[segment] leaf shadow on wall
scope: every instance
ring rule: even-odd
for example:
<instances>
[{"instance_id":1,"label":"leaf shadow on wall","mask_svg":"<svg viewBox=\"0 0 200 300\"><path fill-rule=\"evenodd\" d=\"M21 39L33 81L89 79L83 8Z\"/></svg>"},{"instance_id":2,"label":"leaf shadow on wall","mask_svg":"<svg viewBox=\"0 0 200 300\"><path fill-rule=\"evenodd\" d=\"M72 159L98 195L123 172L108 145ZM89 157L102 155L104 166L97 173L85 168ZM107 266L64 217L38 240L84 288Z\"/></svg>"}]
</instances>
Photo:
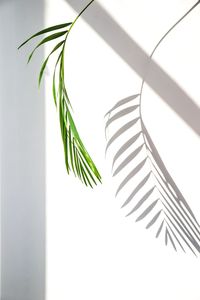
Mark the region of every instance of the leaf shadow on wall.
<instances>
[{"instance_id":1,"label":"leaf shadow on wall","mask_svg":"<svg viewBox=\"0 0 200 300\"><path fill-rule=\"evenodd\" d=\"M190 207L168 171L159 154L143 121L140 108L141 102L140 94L136 94L120 101L106 113L107 120L105 128L107 134L108 129L113 131L107 143L106 152L113 146L114 152L112 162L113 176L118 176L122 173L119 186L116 193L116 196L123 191L123 199L125 194L125 200L122 207L134 205L127 215L137 214L136 222L147 219L146 230L153 226L157 238L163 234L166 246L170 242L176 252L179 248L186 252L186 247L195 255L200 252L200 227ZM128 192L124 190L129 183ZM110 128L114 125L114 129Z\"/></svg>"}]
</instances>

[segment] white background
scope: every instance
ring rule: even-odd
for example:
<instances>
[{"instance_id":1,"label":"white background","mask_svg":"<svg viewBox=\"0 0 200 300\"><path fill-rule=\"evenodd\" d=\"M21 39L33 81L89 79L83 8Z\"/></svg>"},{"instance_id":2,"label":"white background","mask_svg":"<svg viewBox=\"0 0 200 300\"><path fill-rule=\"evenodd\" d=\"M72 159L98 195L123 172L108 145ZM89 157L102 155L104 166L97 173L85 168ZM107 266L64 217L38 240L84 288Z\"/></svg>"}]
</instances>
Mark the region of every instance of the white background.
<instances>
[{"instance_id":1,"label":"white background","mask_svg":"<svg viewBox=\"0 0 200 300\"><path fill-rule=\"evenodd\" d=\"M160 300L200 300L199 278L200 274L200 261L189 254L175 253L172 248L164 246L164 241L155 239L153 234L144 230L144 225L135 223L134 216L125 219L125 212L121 210L119 200L114 197L116 185L110 174L110 160L105 158L104 115L111 106L121 99L139 92L141 80L131 68L85 23L81 18L73 28L68 41L66 57L66 83L80 133L89 152L95 161L103 177L103 184L92 190L86 188L72 176L68 177L65 170L63 152L57 114L53 104L51 92L51 75L53 65L49 64L46 74L46 114L47 220L47 300L76 300L81 299L94 300L111 299L128 300L132 299L143 300L149 299ZM145 122L166 166L200 221L199 183L200 167L200 145L199 138L190 127L149 88L145 86L143 102L143 111ZM150 1L144 0L136 1L103 0L98 1L140 47L149 54L157 42L170 26L195 3L190 0ZM188 94L196 103L200 104L199 76L200 62L199 21L200 7L198 7L166 40L156 53L154 59ZM46 5L46 26L73 20L76 14L64 0L47 0ZM90 6L88 14L96 7Z\"/></svg>"}]
</instances>

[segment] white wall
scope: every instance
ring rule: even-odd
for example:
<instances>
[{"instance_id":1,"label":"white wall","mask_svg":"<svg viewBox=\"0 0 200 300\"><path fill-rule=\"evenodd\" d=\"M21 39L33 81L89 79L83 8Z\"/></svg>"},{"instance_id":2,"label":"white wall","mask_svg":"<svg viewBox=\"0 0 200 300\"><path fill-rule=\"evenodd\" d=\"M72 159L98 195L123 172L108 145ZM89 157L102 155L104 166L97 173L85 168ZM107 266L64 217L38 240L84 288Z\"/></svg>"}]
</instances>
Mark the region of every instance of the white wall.
<instances>
[{"instance_id":1,"label":"white wall","mask_svg":"<svg viewBox=\"0 0 200 300\"><path fill-rule=\"evenodd\" d=\"M131 299L196 300L200 298L199 284L200 262L189 254L176 253L170 248L166 248L163 241L155 240L153 233L145 232L143 224L136 224L134 217L125 218L126 210L120 210L121 199L114 197L118 182L111 179L110 158L105 159L104 115L111 106L121 99L139 92L141 77L145 72L146 60L155 44L171 25L195 3L191 0L150 1L144 0L134 1L104 0L96 1L77 23L70 35L66 56L66 82L75 113L75 118L82 137L90 153L103 175L103 184L93 190L87 189L72 176L68 177L65 170L58 118L51 95L51 75L53 63L50 63L46 72L46 103L44 108L44 84L39 93L37 87L37 73L44 55L40 50L29 67L25 66L25 59L32 46L30 45L19 54L16 48L25 37L44 26L44 16L46 26L73 20L77 14L88 1L70 0L46 0L44 5L43 1L0 1L0 29L2 40L0 47L0 71L1 189L1 300L43 300L45 296L45 171L47 208L46 229L47 238L46 245L46 270L47 300L82 299ZM166 39L154 57L156 63L146 79L150 86L145 85L142 109L145 122L166 166L200 221L199 196L200 151L199 134L199 101L200 97L198 72L200 65L199 57L200 43L198 43L200 6ZM166 72L163 82L161 68ZM46 169L45 166L45 140L46 142ZM168 89L168 84L173 84L173 89ZM46 138L44 133L46 125Z\"/></svg>"},{"instance_id":2,"label":"white wall","mask_svg":"<svg viewBox=\"0 0 200 300\"><path fill-rule=\"evenodd\" d=\"M172 249L164 247L164 241L156 241L152 233L144 231L144 225L135 224L134 216L125 219L125 211L120 209L120 201L114 197L117 184L110 176L110 161L105 159L104 115L109 108L121 99L139 92L141 80L135 71L144 72L145 61L137 63L135 56L131 52L138 44L148 55L165 31L193 5L193 1L172 0L168 1L126 1L102 0L98 2L129 36L133 42L123 36L122 32L116 32L116 26L111 21L106 28L107 18L99 13L99 6L94 4L85 14L86 21L93 24L98 34L82 19L78 21L69 38L66 56L66 82L75 113L75 117L83 139L103 176L103 184L92 191L84 187L72 176L68 177L65 171L62 146L57 115L53 103L51 93L51 79L47 76L46 135L47 149L47 300L84 299L131 299L196 300L200 298L199 282L200 268L199 260L190 255L175 253ZM198 38L200 6L171 34L156 53L155 60L178 86L194 101L193 106L187 103L187 96L183 100L175 97L170 101L168 97L168 85L159 90L159 85L154 81L153 88L157 88L157 94L161 90L165 99L161 99L150 87L146 86L144 90L143 107L144 120L166 165L200 221L199 197L200 193L199 186L200 164L199 155L200 145L198 133L199 125L196 119L200 110L194 112L191 108L198 104L200 99L198 70L200 66ZM73 20L76 14L68 3L80 11L87 1L48 0L46 10L46 25L55 24ZM128 41L129 47L121 43ZM52 70L49 64L48 74ZM188 125L182 119L187 118Z\"/></svg>"},{"instance_id":3,"label":"white wall","mask_svg":"<svg viewBox=\"0 0 200 300\"><path fill-rule=\"evenodd\" d=\"M36 75L38 71L39 63L43 57L42 51L28 68L26 62L27 56L30 51L30 45L19 52L17 48L22 41L36 30L44 26L44 6L43 1L6 0L8 1L0 1L0 33L1 37L0 50L0 125L1 131L0 135L1 167L1 300L44 300L45 292L45 153L44 88L39 92L37 88Z\"/></svg>"}]
</instances>

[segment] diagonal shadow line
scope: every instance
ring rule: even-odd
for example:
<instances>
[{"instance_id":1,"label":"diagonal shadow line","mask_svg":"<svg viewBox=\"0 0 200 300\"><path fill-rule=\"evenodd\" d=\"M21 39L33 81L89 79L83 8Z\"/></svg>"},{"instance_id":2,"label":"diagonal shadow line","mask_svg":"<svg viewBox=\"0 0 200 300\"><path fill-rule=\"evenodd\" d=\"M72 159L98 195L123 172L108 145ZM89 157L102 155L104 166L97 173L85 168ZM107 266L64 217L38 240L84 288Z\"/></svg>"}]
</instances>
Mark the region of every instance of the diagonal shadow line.
<instances>
[{"instance_id":1,"label":"diagonal shadow line","mask_svg":"<svg viewBox=\"0 0 200 300\"><path fill-rule=\"evenodd\" d=\"M94 3L91 8L86 11L82 16L83 18L101 37L141 78L145 77L149 60L149 56L119 25L99 3L95 2ZM151 76L146 77L145 81L173 110L200 136L200 111L199 107L179 85L155 62L151 60ZM78 12L88 3L88 1L72 0L66 0L71 7Z\"/></svg>"}]
</instances>

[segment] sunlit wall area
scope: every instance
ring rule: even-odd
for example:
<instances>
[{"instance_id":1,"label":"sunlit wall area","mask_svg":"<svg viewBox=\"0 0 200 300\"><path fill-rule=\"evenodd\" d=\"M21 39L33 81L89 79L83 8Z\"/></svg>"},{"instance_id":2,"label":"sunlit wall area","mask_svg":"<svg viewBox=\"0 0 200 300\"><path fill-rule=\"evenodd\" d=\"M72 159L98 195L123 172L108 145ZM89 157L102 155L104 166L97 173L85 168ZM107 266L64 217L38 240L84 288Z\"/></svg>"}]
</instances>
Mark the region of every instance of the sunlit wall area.
<instances>
[{"instance_id":1,"label":"sunlit wall area","mask_svg":"<svg viewBox=\"0 0 200 300\"><path fill-rule=\"evenodd\" d=\"M186 20L172 32L155 53L153 68L146 74L147 59L156 44L166 31L193 5L193 1L122 1L102 1L95 1L76 24L70 34L67 45L65 59L66 84L74 112L74 117L86 146L103 175L103 184L92 190L81 185L77 179L66 174L59 124L59 118L53 104L51 78L54 62L50 63L46 73L46 84L47 172L47 299L117 299L150 299L195 300L200 297L199 286L199 261L189 253L175 252L172 245L165 248L165 236L155 240L156 229L145 230L145 221L135 223L136 215L125 217L134 206L134 199L126 208L121 209L124 194L123 189L118 198L114 196L120 179L111 177L111 152L105 160L105 113L118 101L140 92L141 84L141 75L145 73L148 84L144 85L142 104L142 112L144 121L164 163L199 220L199 180L200 160L199 125L196 119L199 113L199 103L200 95L198 86L199 54L199 44L197 40L200 8L196 8ZM57 1L49 0L46 9L46 26L72 21L88 1L68 0ZM130 188L134 189L136 181L129 181ZM175 94L171 94L169 83L173 88ZM184 95L183 100L177 95Z\"/></svg>"}]
</instances>

